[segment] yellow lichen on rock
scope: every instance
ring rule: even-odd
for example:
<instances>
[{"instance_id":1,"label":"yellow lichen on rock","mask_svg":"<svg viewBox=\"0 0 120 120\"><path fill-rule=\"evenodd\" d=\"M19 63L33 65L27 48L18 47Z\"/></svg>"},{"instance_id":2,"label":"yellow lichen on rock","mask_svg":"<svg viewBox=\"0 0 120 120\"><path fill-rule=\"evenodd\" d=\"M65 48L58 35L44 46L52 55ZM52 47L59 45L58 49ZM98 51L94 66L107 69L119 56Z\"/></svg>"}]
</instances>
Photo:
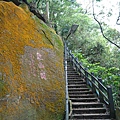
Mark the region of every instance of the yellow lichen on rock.
<instances>
[{"instance_id":1,"label":"yellow lichen on rock","mask_svg":"<svg viewBox=\"0 0 120 120\"><path fill-rule=\"evenodd\" d=\"M26 119L33 120L46 120L53 114L53 117L51 117L51 120L57 120L54 115L61 116L64 111L64 92L63 57L63 47L62 42L59 37L55 33L54 31L37 18L29 11L28 7L24 4L19 7L12 3L13 2L8 2L0 1L0 59L0 115L0 119L5 119L14 120L18 119L21 120ZM46 116L42 119L42 116L39 111L43 111L43 113L46 113ZM24 113L27 109L28 113Z\"/></svg>"}]
</instances>

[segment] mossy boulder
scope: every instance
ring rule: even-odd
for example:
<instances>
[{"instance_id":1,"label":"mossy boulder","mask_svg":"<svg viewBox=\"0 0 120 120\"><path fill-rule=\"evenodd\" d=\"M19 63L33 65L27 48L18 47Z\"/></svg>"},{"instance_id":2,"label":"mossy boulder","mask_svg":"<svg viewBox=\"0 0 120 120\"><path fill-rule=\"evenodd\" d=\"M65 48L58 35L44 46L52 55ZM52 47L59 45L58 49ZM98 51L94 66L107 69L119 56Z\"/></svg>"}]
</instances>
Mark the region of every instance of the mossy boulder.
<instances>
[{"instance_id":1,"label":"mossy boulder","mask_svg":"<svg viewBox=\"0 0 120 120\"><path fill-rule=\"evenodd\" d=\"M58 35L56 34L54 30L49 27L43 22L31 13L28 8L24 3L18 7L13 2L8 2L0 1L0 60L0 120L61 120L63 116L65 104L65 86L64 79L63 56L63 45L62 41Z\"/></svg>"}]
</instances>

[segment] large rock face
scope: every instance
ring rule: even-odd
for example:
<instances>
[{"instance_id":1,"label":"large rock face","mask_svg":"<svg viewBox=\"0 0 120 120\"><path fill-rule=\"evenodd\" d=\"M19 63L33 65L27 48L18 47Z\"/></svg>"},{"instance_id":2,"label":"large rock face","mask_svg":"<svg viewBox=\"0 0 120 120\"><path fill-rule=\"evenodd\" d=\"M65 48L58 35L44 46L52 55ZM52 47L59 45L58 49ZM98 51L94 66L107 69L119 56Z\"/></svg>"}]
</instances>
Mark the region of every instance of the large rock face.
<instances>
[{"instance_id":1,"label":"large rock face","mask_svg":"<svg viewBox=\"0 0 120 120\"><path fill-rule=\"evenodd\" d=\"M64 82L63 59L63 47L61 39L55 33L52 29L45 25L42 21L37 18L31 13L29 11L26 5L22 4L20 8L11 2L6 2L0 1L0 120L61 120L63 116L64 110L65 94L64 96L65 87Z\"/></svg>"}]
</instances>

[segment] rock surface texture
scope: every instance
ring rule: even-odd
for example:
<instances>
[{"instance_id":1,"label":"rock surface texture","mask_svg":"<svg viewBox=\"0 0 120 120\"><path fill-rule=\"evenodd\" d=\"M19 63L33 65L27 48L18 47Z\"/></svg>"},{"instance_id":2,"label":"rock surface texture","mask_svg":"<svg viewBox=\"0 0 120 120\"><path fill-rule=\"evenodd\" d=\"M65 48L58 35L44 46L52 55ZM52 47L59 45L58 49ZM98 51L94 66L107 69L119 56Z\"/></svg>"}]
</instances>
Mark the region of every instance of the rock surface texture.
<instances>
[{"instance_id":1,"label":"rock surface texture","mask_svg":"<svg viewBox=\"0 0 120 120\"><path fill-rule=\"evenodd\" d=\"M13 2L8 2L0 1L0 120L61 120L63 116L65 103L65 92L64 94L65 88L64 78L63 59L63 45L61 39L56 34L53 30L46 25L29 11L27 6L25 4L21 4L19 7L12 3Z\"/></svg>"}]
</instances>

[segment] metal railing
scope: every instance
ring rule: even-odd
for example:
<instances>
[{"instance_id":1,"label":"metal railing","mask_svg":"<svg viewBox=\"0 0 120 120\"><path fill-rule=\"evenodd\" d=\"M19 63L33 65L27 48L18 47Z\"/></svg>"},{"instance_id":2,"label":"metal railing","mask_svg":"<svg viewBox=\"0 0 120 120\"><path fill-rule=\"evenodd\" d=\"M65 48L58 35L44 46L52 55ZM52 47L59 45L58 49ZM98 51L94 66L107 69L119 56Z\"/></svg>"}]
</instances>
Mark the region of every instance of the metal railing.
<instances>
[{"instance_id":1,"label":"metal railing","mask_svg":"<svg viewBox=\"0 0 120 120\"><path fill-rule=\"evenodd\" d=\"M65 92L66 96L66 105L65 116L65 120L69 120L69 102L68 89L68 84L67 71L67 48L66 50L67 47L65 42L64 44L64 60L65 74L65 78L66 88L65 86L66 90L66 94Z\"/></svg>"},{"instance_id":2,"label":"metal railing","mask_svg":"<svg viewBox=\"0 0 120 120\"><path fill-rule=\"evenodd\" d=\"M74 56L68 48L66 48L67 59L71 62L73 67L80 75L81 76L84 78L88 86L92 89L93 93L96 93L97 97L101 100L100 101L105 103L109 108L110 112L110 116L111 118L115 118L115 111L113 98L112 94L112 90L111 86L109 86L105 87L102 82L102 79L100 78L96 78L93 73L89 73L87 69L83 67L81 63L79 62L77 58L74 57Z\"/></svg>"}]
</instances>

